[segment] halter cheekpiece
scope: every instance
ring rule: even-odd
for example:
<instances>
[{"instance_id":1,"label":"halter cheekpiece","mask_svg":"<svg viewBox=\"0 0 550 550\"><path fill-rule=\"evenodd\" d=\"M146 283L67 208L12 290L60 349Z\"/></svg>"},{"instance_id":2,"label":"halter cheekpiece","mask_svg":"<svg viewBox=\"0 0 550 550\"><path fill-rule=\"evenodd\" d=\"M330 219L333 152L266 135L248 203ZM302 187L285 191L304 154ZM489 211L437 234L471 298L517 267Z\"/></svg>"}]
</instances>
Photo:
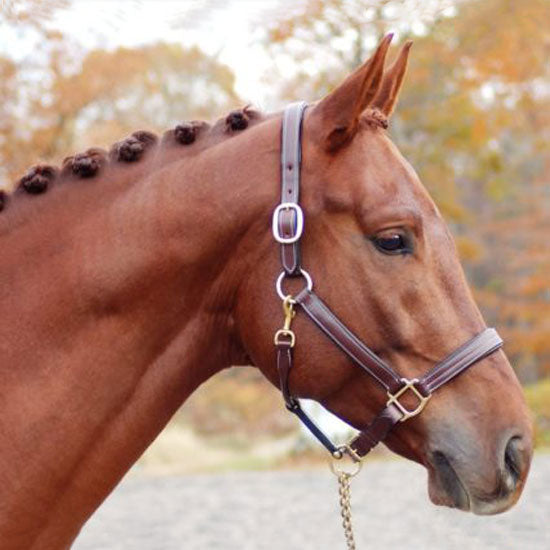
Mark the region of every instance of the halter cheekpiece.
<instances>
[{"instance_id":1,"label":"halter cheekpiece","mask_svg":"<svg viewBox=\"0 0 550 550\"><path fill-rule=\"evenodd\" d=\"M300 242L304 229L304 215L299 203L301 156L301 135L303 116L307 105L304 101L290 104L285 110L283 116L281 140L281 201L273 213L272 229L275 240L281 245L281 261L283 270L276 280L276 290L283 303L285 318L284 326L276 332L274 339L277 355L277 366L280 378L280 386L287 408L296 415L319 441L337 458L347 453L354 461L358 461L387 436L395 425L417 415L424 409L433 392L463 372L471 366L500 348L504 342L493 328L486 329L459 347L420 378L407 379L400 376L348 329L313 291L313 282L309 274L301 267ZM313 421L302 408L298 399L291 395L289 388L289 375L293 365L293 349L297 339L291 328L292 319L299 307L318 327L336 345L357 365L363 369L386 390L388 398L384 408L362 432L346 445L336 446ZM295 296L287 295L283 287L285 278L303 278L305 287ZM408 393L416 399L416 406L412 409L404 405L401 398Z\"/></svg>"}]
</instances>

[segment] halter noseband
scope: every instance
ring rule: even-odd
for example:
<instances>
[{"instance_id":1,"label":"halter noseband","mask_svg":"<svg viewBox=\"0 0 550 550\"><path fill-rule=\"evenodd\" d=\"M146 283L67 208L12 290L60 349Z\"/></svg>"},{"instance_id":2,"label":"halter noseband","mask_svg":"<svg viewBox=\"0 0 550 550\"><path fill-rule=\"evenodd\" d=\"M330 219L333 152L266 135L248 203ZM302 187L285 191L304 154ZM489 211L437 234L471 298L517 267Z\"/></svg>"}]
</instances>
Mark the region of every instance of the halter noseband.
<instances>
[{"instance_id":1,"label":"halter noseband","mask_svg":"<svg viewBox=\"0 0 550 550\"><path fill-rule=\"evenodd\" d=\"M301 156L301 131L304 112L307 106L306 102L298 102L287 106L283 116L281 146L281 202L274 211L272 228L275 240L281 244L281 261L283 269L276 282L276 290L283 302L285 321L283 328L276 332L274 340L277 352L277 366L280 378L280 386L287 408L296 415L319 441L337 458L347 453L354 461L358 461L387 436L395 425L419 414L423 409L434 391L453 379L474 364L499 349L504 342L493 328L487 328L458 348L419 379L408 379L401 377L347 328L313 291L313 282L308 273L301 267L300 242L304 227L304 216L299 204ZM346 445L337 446L327 437L302 408L298 399L293 397L289 389L289 376L293 363L293 349L296 338L290 324L295 314L295 306L299 306L314 323L357 365L363 369L387 391L388 399L384 408L362 432ZM303 277L306 287L294 296L286 295L283 289L283 282L286 277ZM417 406L412 409L407 408L400 399L407 391L417 399Z\"/></svg>"}]
</instances>

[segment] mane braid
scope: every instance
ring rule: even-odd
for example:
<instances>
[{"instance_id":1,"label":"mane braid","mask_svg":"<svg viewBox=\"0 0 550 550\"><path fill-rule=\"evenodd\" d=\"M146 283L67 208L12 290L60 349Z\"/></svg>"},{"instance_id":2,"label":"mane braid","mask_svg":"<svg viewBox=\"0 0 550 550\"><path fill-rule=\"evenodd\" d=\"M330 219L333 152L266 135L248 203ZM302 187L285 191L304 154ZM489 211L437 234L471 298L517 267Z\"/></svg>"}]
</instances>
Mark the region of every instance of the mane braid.
<instances>
[{"instance_id":1,"label":"mane braid","mask_svg":"<svg viewBox=\"0 0 550 550\"><path fill-rule=\"evenodd\" d=\"M135 132L130 136L121 141L114 144L110 152L111 158L118 161L127 162L133 162L139 160L147 149L156 143L158 140L157 136L150 132L144 130Z\"/></svg>"},{"instance_id":2,"label":"mane braid","mask_svg":"<svg viewBox=\"0 0 550 550\"><path fill-rule=\"evenodd\" d=\"M65 174L69 172L82 178L89 178L96 175L101 168L108 163L108 159L107 152L102 149L96 148L92 148L84 152L65 158L63 162L62 173Z\"/></svg>"},{"instance_id":3,"label":"mane braid","mask_svg":"<svg viewBox=\"0 0 550 550\"><path fill-rule=\"evenodd\" d=\"M228 130L233 131L240 131L248 128L249 118L243 110L237 110L232 112L227 116L225 121Z\"/></svg>"},{"instance_id":4,"label":"mane braid","mask_svg":"<svg viewBox=\"0 0 550 550\"><path fill-rule=\"evenodd\" d=\"M60 171L56 167L49 165L36 165L29 170L19 181L17 188L17 190L21 190L30 194L40 194L46 191Z\"/></svg>"},{"instance_id":5,"label":"mane braid","mask_svg":"<svg viewBox=\"0 0 550 550\"><path fill-rule=\"evenodd\" d=\"M159 138L151 132L140 129L124 139L113 144L109 150L93 147L65 158L60 169L51 165L39 164L32 167L16 182L15 193L22 192L32 195L38 195L47 191L58 178L90 179L104 173L112 162L133 163L139 161L145 153L159 142ZM252 123L263 118L263 114L247 105L241 109L234 110L212 126L207 122L194 120L180 123L173 129L166 131L163 135L161 144L182 146L190 146L210 134L212 138L203 145L205 149L224 138L245 130ZM4 210L9 202L9 193L0 189L0 212Z\"/></svg>"},{"instance_id":6,"label":"mane braid","mask_svg":"<svg viewBox=\"0 0 550 550\"><path fill-rule=\"evenodd\" d=\"M260 117L260 113L253 109L250 105L246 105L244 108L235 110L229 113L225 119L226 129L228 132L245 130L251 121Z\"/></svg>"},{"instance_id":7,"label":"mane braid","mask_svg":"<svg viewBox=\"0 0 550 550\"><path fill-rule=\"evenodd\" d=\"M203 127L203 123L196 121L189 122L185 122L177 125L174 130L166 133L165 136L172 133L175 140L180 144L185 145L189 145L195 142L200 131Z\"/></svg>"}]
</instances>

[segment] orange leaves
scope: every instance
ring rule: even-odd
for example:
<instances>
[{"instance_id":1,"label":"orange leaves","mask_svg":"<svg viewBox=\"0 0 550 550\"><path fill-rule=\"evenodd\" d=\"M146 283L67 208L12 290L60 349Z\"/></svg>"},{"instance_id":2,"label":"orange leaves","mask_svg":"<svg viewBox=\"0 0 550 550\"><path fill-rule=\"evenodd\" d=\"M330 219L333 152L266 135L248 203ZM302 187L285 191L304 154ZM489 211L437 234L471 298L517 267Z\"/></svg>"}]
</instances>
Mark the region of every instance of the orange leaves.
<instances>
[{"instance_id":1,"label":"orange leaves","mask_svg":"<svg viewBox=\"0 0 550 550\"><path fill-rule=\"evenodd\" d=\"M548 25L550 18L550 4L545 0L527 0L520 2L509 0L486 0L482 2L475 2L465 6L464 11L465 16L462 21L463 29L473 20L478 24L468 26L468 32L464 32L466 39L464 46L469 50L483 52L475 61L475 68L482 79L497 74L505 82L523 82L539 75L547 62L550 43L550 33Z\"/></svg>"},{"instance_id":2,"label":"orange leaves","mask_svg":"<svg viewBox=\"0 0 550 550\"><path fill-rule=\"evenodd\" d=\"M43 24L49 20L56 11L62 9L67 8L70 4L69 0L2 0L0 15L0 23L2 20L11 24L24 25L30 25L41 31L47 32Z\"/></svg>"},{"instance_id":3,"label":"orange leaves","mask_svg":"<svg viewBox=\"0 0 550 550\"><path fill-rule=\"evenodd\" d=\"M456 243L460 258L464 261L475 262L480 260L483 255L483 247L477 242L471 238L464 236L458 236L456 239Z\"/></svg>"},{"instance_id":4,"label":"orange leaves","mask_svg":"<svg viewBox=\"0 0 550 550\"><path fill-rule=\"evenodd\" d=\"M42 68L42 78L28 79L25 67L18 67L7 60L0 59L0 108L1 116L4 109L9 116L0 117L0 186L14 180L31 164L40 159L51 162L58 162L66 155L98 144L107 148L115 141L139 128L148 128L156 131L166 129L185 119L210 118L235 106L238 101L234 89L234 75L230 69L196 47L185 49L178 45L160 43L135 49L122 48L112 51L94 50L79 60L78 55L62 37L54 35L45 50L51 53L47 66ZM17 102L22 103L17 110L12 106Z\"/></svg>"}]
</instances>

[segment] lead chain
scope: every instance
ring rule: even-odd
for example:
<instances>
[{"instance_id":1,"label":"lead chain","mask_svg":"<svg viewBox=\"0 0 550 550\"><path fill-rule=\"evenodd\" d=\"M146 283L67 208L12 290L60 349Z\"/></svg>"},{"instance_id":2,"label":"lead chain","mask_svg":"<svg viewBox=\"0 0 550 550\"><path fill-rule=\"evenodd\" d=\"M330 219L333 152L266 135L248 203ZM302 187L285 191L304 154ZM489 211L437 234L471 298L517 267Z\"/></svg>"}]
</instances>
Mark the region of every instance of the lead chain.
<instances>
[{"instance_id":1,"label":"lead chain","mask_svg":"<svg viewBox=\"0 0 550 550\"><path fill-rule=\"evenodd\" d=\"M339 486L339 494L340 498L339 501L341 509L342 523L346 540L348 550L356 550L356 547L353 532L352 523L351 502L350 479L352 476L346 472L341 472L337 475Z\"/></svg>"}]
</instances>

